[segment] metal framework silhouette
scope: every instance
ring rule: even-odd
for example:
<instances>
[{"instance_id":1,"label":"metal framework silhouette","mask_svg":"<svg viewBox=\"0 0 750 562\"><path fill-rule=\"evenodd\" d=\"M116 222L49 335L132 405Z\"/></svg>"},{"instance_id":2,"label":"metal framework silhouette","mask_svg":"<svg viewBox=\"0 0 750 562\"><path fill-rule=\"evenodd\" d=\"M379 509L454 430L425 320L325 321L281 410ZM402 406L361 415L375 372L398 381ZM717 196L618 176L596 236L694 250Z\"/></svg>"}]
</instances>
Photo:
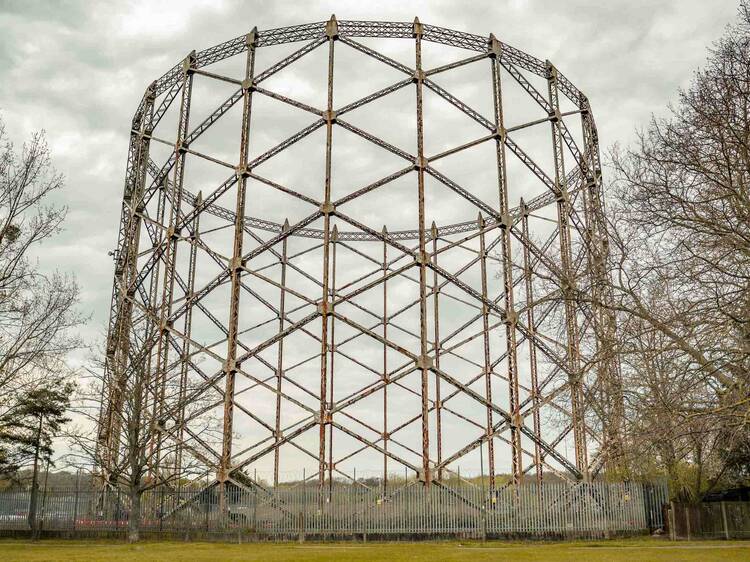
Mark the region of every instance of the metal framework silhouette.
<instances>
[{"instance_id":1,"label":"metal framework silhouette","mask_svg":"<svg viewBox=\"0 0 750 562\"><path fill-rule=\"evenodd\" d=\"M143 381L142 423L151 440L150 473L166 478L198 464L212 486L259 487L258 466L270 474L263 486L277 486L287 472L314 463L306 476L324 489L337 478L352 479L357 466L382 471L381 486L387 492L389 474L396 469L429 487L455 477L460 463L481 454L493 488L498 473L509 472L511 485L532 477L541 485L546 472L573 481L590 479L617 457L622 419L618 364L610 354L616 323L606 306L607 246L597 133L588 99L556 68L495 39L415 22L336 21L257 31L190 55L148 87L132 121L113 287L98 442L103 475L127 452L120 413L126 406L129 380ZM346 50L402 76L395 82L342 106L333 102L337 84L347 82L347 69L334 73L334 54ZM414 105L408 108L413 144L401 147L355 124L356 114L399 93L411 92ZM372 182L363 182L353 173L336 180L336 145L355 138L402 163ZM290 73L321 50L326 55L324 102L319 108L270 88L271 77ZM310 119L305 127L254 156L256 99L264 98ZM264 175L265 162L281 159L305 139L305 152L289 157L286 167L305 166L303 155L317 151L323 161L323 177L295 186ZM471 68L487 77L473 85L487 100L488 116L439 84L444 76ZM464 143L453 130L432 131L428 105L445 101L437 116L450 112L485 131ZM235 108L239 155L199 147L199 139L219 123L231 122ZM460 162L481 148L489 158L479 172L492 175L491 188L462 185L440 166L452 159L470 184L475 167ZM231 88L232 94L198 122L194 81ZM260 201L279 197L275 212L302 205L301 217L278 221L255 213ZM211 166L224 176L213 184L191 177L193 162ZM437 45L450 61L430 68L422 63L425 46ZM379 46L397 38L410 54L410 64L386 54ZM256 68L256 54L287 44L287 51L263 69ZM245 74L219 73L211 65L239 59ZM513 103L521 97L538 115L513 119ZM543 132L538 158L522 139L530 130ZM396 228L388 222L396 211L409 215L413 228ZM442 149L434 154L425 148L426 139L439 137ZM470 212L463 220L445 224L434 218ZM168 151L164 162L155 161L155 147ZM177 130L165 126L170 111ZM391 119L384 110L374 121Z\"/></svg>"}]
</instances>

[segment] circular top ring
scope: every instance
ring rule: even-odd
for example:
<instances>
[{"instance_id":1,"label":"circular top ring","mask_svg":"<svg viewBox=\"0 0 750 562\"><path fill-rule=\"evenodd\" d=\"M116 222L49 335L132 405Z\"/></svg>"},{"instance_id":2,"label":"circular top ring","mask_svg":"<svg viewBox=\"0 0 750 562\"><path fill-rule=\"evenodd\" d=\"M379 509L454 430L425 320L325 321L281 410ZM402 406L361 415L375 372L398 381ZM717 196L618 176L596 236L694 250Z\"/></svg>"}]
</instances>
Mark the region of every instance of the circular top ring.
<instances>
[{"instance_id":1,"label":"circular top ring","mask_svg":"<svg viewBox=\"0 0 750 562\"><path fill-rule=\"evenodd\" d=\"M305 41L326 41L332 38L414 38L417 28L422 40L488 54L507 63L545 78L549 77L551 65L548 61L544 61L497 40L492 35L486 37L422 23L417 18L412 22L397 22L338 20L333 16L329 21L318 22L259 31L255 29L249 34L243 35L190 55L192 68L201 68L255 48ZM148 99L157 97L179 84L185 66L182 60L149 86L133 118L133 130L137 132L143 124ZM560 92L576 105L590 111L586 97L565 76L555 69L555 78ZM519 220L524 212L531 212L555 201L555 195L549 191L509 211L515 222ZM282 233L285 227L281 224L256 217L246 216L244 222L247 227L277 233ZM437 227L437 237L471 231L478 229L477 220ZM339 231L338 239L357 241L380 240L380 238L362 231ZM565 178L569 193L573 194L583 185L581 169L577 167ZM234 221L233 211L211 203L203 208L205 212ZM148 171L153 177L152 186L157 186L168 179L168 171L151 164ZM398 240L413 240L419 237L419 230L388 231L388 237ZM325 233L320 229L300 228L294 229L293 236L323 239ZM188 202L194 203L196 196L185 189L182 194ZM488 216L485 228L497 225L497 219ZM332 21L335 25L335 34L330 33ZM427 238L433 236L428 229Z\"/></svg>"}]
</instances>

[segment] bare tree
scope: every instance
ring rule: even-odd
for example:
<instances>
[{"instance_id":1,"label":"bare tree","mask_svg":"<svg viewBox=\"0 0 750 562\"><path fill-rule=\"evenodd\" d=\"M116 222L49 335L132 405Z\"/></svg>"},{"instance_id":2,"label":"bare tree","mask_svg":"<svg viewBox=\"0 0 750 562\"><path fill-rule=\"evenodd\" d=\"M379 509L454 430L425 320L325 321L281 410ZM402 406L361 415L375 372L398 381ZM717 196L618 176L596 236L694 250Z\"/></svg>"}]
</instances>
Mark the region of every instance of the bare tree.
<instances>
[{"instance_id":1,"label":"bare tree","mask_svg":"<svg viewBox=\"0 0 750 562\"><path fill-rule=\"evenodd\" d=\"M599 303L617 312L620 329L619 347L628 407L628 449L635 467L652 452L685 496L697 500L748 457L734 454L735 446L747 448L750 407L750 3L742 1L738 20L709 51L709 58L665 118L653 118L634 147L626 151L614 150L611 161L615 179L610 194L612 302ZM592 295L581 292L579 299L590 300Z\"/></svg>"},{"instance_id":2,"label":"bare tree","mask_svg":"<svg viewBox=\"0 0 750 562\"><path fill-rule=\"evenodd\" d=\"M221 426L216 420L205 414L206 404L198 399L185 411L171 410L169 405L176 403L180 393L190 392L191 388L180 388L178 381L168 376L166 385L160 385L154 371L146 365L131 370L129 376L123 379L119 391L122 397L120 408L110 412L115 418L113 426L118 428L114 447L103 447L97 431L106 379L100 359L103 354L100 349L83 378L75 410L85 421L72 429L67 434L73 449L67 460L72 464L84 467L95 467L99 481L104 480L105 487L125 490L128 503L128 541L133 542L139 541L142 515L142 497L148 492L159 488L167 494L176 494L170 504L178 504L185 495L178 492L193 489L204 480L206 467L216 462L208 451L196 446L186 446L182 439L184 425L193 419L192 436L198 442L216 444L221 442ZM166 513L153 513L157 517L164 517Z\"/></svg>"},{"instance_id":3,"label":"bare tree","mask_svg":"<svg viewBox=\"0 0 750 562\"><path fill-rule=\"evenodd\" d=\"M622 366L624 395L627 416L629 464L635 475L651 477L660 473L668 475L674 495L692 501L700 500L702 495L719 483L729 467L729 459L720 454L722 443L731 443L729 427L725 424L722 429L716 425L725 423L713 408L717 401L715 386L702 375L701 369L667 334L639 316L621 315L619 349ZM647 301L650 307L657 309L670 300L665 286L662 291L653 287Z\"/></svg>"},{"instance_id":4,"label":"bare tree","mask_svg":"<svg viewBox=\"0 0 750 562\"><path fill-rule=\"evenodd\" d=\"M4 125L0 120L0 420L14 420L20 416L28 393L58 385L72 374L66 362L69 352L82 346L74 330L84 321L76 310L79 293L78 287L73 278L54 271L44 271L35 257L42 255L40 245L59 232L66 214L66 208L49 203L51 195L64 187L63 177L52 170L49 150L42 133L35 133L18 153L7 137ZM0 445L0 470L11 473L29 459L24 448L15 446L13 427L6 424L0 428Z\"/></svg>"}]
</instances>

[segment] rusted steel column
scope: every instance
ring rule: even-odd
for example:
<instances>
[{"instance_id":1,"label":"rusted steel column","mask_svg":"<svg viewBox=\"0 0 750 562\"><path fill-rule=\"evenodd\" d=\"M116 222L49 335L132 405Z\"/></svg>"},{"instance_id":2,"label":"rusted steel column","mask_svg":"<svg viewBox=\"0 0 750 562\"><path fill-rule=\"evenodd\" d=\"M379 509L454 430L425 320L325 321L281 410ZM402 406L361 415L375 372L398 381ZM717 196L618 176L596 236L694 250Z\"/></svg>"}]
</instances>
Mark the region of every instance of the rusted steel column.
<instances>
[{"instance_id":1,"label":"rusted steel column","mask_svg":"<svg viewBox=\"0 0 750 562\"><path fill-rule=\"evenodd\" d=\"M329 287L330 283L330 257L331 248L330 217L334 210L331 200L331 177L332 133L335 116L333 109L333 89L334 49L335 41L338 37L338 25L334 15L326 24L329 49L328 54L327 109L324 115L326 122L326 133L324 199L321 208L324 218L322 299L319 308L321 319L320 391L319 398L320 403L318 417L319 434L318 469L318 490L322 492L325 479L326 461L326 426L329 422L329 406L327 402L328 382L327 384L329 346L328 339L328 322L331 312L330 307L331 299Z\"/></svg>"},{"instance_id":2,"label":"rusted steel column","mask_svg":"<svg viewBox=\"0 0 750 562\"><path fill-rule=\"evenodd\" d=\"M175 455L175 472L179 486L182 469L182 462L185 410L185 400L188 378L188 367L191 349L190 339L192 331L192 318L193 306L189 305L185 313L184 332L186 337L183 341L181 353L181 366L178 399L178 410L177 414L178 436L176 445L177 449ZM199 237L200 216L198 212L191 221L191 245L189 257L188 276L185 297L189 302L195 289L195 279L197 255L197 241ZM198 192L193 205L198 206L202 203L202 193Z\"/></svg>"},{"instance_id":3,"label":"rusted steel column","mask_svg":"<svg viewBox=\"0 0 750 562\"><path fill-rule=\"evenodd\" d=\"M154 314L158 311L159 303L159 288L161 265L163 260L160 259L155 261L149 280L149 308ZM166 195L168 190L169 182L166 176L158 187L157 208L156 219L160 225L164 224L166 204ZM157 363L160 356L157 352L157 348L153 347L149 351L146 360L146 373L151 373L155 363ZM165 231L162 229L157 229L158 238L154 246L164 244ZM153 334L159 327L150 322L146 329L147 337ZM154 401L154 407L158 398L156 384L151 387L151 397ZM152 416L157 415L154 409ZM157 317L161 320L161 314ZM148 405L143 405L147 409Z\"/></svg>"},{"instance_id":4,"label":"rusted steel column","mask_svg":"<svg viewBox=\"0 0 750 562\"><path fill-rule=\"evenodd\" d=\"M556 68L548 60L546 64L548 89L548 98L551 109L550 115L555 169L555 183L557 199L557 215L560 250L560 262L562 274L561 289L564 301L567 342L567 361L569 385L571 396L571 413L575 451L576 468L582 473L584 480L588 480L588 465L583 405L582 384L580 366L578 338L578 330L574 297L576 283L572 264L571 233L569 217L571 210L565 172L563 143Z\"/></svg>"},{"instance_id":5,"label":"rusted steel column","mask_svg":"<svg viewBox=\"0 0 750 562\"><path fill-rule=\"evenodd\" d=\"M160 424L164 408L165 394L170 345L169 342L171 326L168 322L173 307L178 243L181 234L177 228L182 200L186 155L183 143L188 133L193 79L192 71L195 64L195 50L183 62L182 79L183 83L175 153L174 174L169 197L171 206L169 224L166 234L167 239L162 296L160 311L159 337L157 349L157 365L154 384L156 396L154 406L153 418ZM156 452L155 459L151 464L154 475L158 475L161 455L162 432L156 434ZM147 379L146 386L151 383Z\"/></svg>"},{"instance_id":6,"label":"rusted steel column","mask_svg":"<svg viewBox=\"0 0 750 562\"><path fill-rule=\"evenodd\" d=\"M534 446L534 460L537 485L540 489L543 481L543 474L542 453L540 443L542 439L540 417L540 400L538 382L537 360L535 339L532 337L527 339L529 347L529 363L533 411L532 416L535 439ZM527 317L527 327L531 336L535 335L536 327L534 309L534 301L531 264L528 246L524 244L523 249L524 271ZM522 233L525 240L529 239L528 209L523 199L521 199Z\"/></svg>"},{"instance_id":7,"label":"rusted steel column","mask_svg":"<svg viewBox=\"0 0 750 562\"><path fill-rule=\"evenodd\" d=\"M382 320L383 332L383 361L382 380L384 384L383 389L383 430L382 434L383 442L383 494L387 494L388 466L388 443L389 439L388 426L388 382L389 384L387 359L388 349L387 343L388 339L388 331L387 280L388 266L387 255L388 245L386 241L388 235L386 226L384 225L382 231L383 239L382 258L382 270L383 280L382 284L383 294Z\"/></svg>"},{"instance_id":8,"label":"rusted steel column","mask_svg":"<svg viewBox=\"0 0 750 562\"><path fill-rule=\"evenodd\" d=\"M280 459L279 442L281 438L281 400L283 369L283 358L284 338L281 338L278 343L277 356L276 379L275 418L274 433L274 437L276 445L274 449L274 465L273 474L274 488L278 488L279 476L279 463ZM287 267L288 245L288 238L284 238L282 243L280 289L279 312L279 323L278 325L279 333L283 332L285 320L286 271ZM283 232L288 232L290 224L286 218L283 228Z\"/></svg>"},{"instance_id":9,"label":"rusted steel column","mask_svg":"<svg viewBox=\"0 0 750 562\"><path fill-rule=\"evenodd\" d=\"M601 166L599 154L597 133L587 98L582 93L580 101L582 131L584 147L582 167L585 174L586 187L584 191L584 215L588 239L588 271L592 304L596 349L598 380L606 395L606 414L604 418L604 454L606 468L617 471L621 466L623 451L624 396L622 386L621 367L615 349L616 320L613 312L604 305L613 299L607 265L609 260L609 238L605 216L605 204L601 189Z\"/></svg>"},{"instance_id":10,"label":"rusted steel column","mask_svg":"<svg viewBox=\"0 0 750 562\"><path fill-rule=\"evenodd\" d=\"M234 236L232 258L229 266L231 279L230 306L228 326L226 362L224 366L225 386L223 421L223 437L221 459L218 473L220 510L223 515L227 512L225 492L225 484L231 470L234 401L239 314L242 264L247 177L250 172L247 167L251 118L256 34L255 29L246 36L247 53L245 79L242 84L243 107L239 162L237 169L237 191L235 209Z\"/></svg>"},{"instance_id":11,"label":"rusted steel column","mask_svg":"<svg viewBox=\"0 0 750 562\"><path fill-rule=\"evenodd\" d=\"M156 419L159 402L159 393L158 376L152 377L152 373L158 373L161 354L157 346L152 346L143 361L143 367L139 370L145 375L136 375L142 377L145 387L143 400L140 404L144 413L151 409L150 415L152 420ZM149 306L156 319L161 323L161 310L159 306L161 264L164 258L155 261L149 280ZM157 200L156 216L159 224L163 225L169 187L169 178L165 176L158 188L159 194ZM148 450L149 457L153 454L156 444L157 434L149 435ZM146 327L146 338L150 337L161 328L150 321ZM147 474L149 478L156 478L156 465L149 463ZM164 244L165 231L158 228L158 244ZM146 420L146 416L140 413L142 422ZM133 296L137 290L134 287ZM158 247L154 245L154 252Z\"/></svg>"},{"instance_id":12,"label":"rusted steel column","mask_svg":"<svg viewBox=\"0 0 750 562\"><path fill-rule=\"evenodd\" d=\"M415 40L415 70L414 81L416 85L417 141L417 160L415 164L418 177L418 225L419 249L418 253L419 271L420 313L420 354L417 367L421 370L421 411L422 433L422 471L421 478L426 486L430 486L429 435L429 410L428 377L432 364L432 358L428 356L427 315L427 291L426 266L429 258L426 251L424 184L424 168L426 164L424 156L423 97L423 87L424 73L422 69L421 54L421 43L423 31L422 25L416 17L413 24L413 33Z\"/></svg>"},{"instance_id":13,"label":"rusted steel column","mask_svg":"<svg viewBox=\"0 0 750 562\"><path fill-rule=\"evenodd\" d=\"M492 375L490 341L489 314L487 287L487 278L485 229L486 224L480 212L477 222L479 233L479 247L482 305L481 310L483 329L482 333L483 339L483 365L485 384L485 396L488 404L492 404ZM489 405L486 408L486 434L488 454L489 486L489 490L492 495L495 489L495 461L493 427L493 412ZM516 481L514 471L514 483Z\"/></svg>"},{"instance_id":14,"label":"rusted steel column","mask_svg":"<svg viewBox=\"0 0 750 562\"><path fill-rule=\"evenodd\" d=\"M158 386L151 378L151 373L158 371L158 367L160 355L157 351L157 347L152 346L144 360L144 366L141 372L146 373L144 377L145 389L145 395L142 405L143 411L148 411L151 406L151 418L156 420L158 399ZM154 262L149 281L149 299L148 303L149 309L160 322L159 303L160 273L162 258ZM164 178L158 188L157 207L156 219L160 225L164 224L166 204L166 195L169 188L168 176ZM145 330L147 338L151 337L160 327L149 320ZM158 237L153 246L154 251L164 243L165 233L163 229L157 229ZM152 455L155 445L156 435L150 435L148 455ZM150 465L147 473L150 478L155 477L155 465Z\"/></svg>"},{"instance_id":15,"label":"rusted steel column","mask_svg":"<svg viewBox=\"0 0 750 562\"><path fill-rule=\"evenodd\" d=\"M105 380L102 390L103 403L98 432L97 457L101 458L101 466L107 474L101 476L106 479L110 470L119 460L121 421L120 414L124 397L126 373L129 363L131 326L133 305L130 300L136 291L131 285L137 276L137 260L139 247L141 223L140 213L147 174L152 119L155 97L155 84L152 83L146 91L144 112L135 117L132 125L117 250L115 257L115 275L111 301L109 338L107 342Z\"/></svg>"},{"instance_id":16,"label":"rusted steel column","mask_svg":"<svg viewBox=\"0 0 750 562\"><path fill-rule=\"evenodd\" d=\"M436 426L436 450L438 469L437 480L442 481L443 472L442 465L442 405L441 400L440 377L435 374L435 396ZM436 368L440 368L440 340L439 317L439 295L440 291L437 270L433 270L433 304L434 326L434 361ZM431 227L432 246L433 254L432 258L434 266L438 266L438 231L434 220Z\"/></svg>"},{"instance_id":17,"label":"rusted steel column","mask_svg":"<svg viewBox=\"0 0 750 562\"><path fill-rule=\"evenodd\" d=\"M506 312L505 329L507 356L509 396L511 420L512 474L514 486L520 484L523 476L521 436L521 426L523 422L520 412L519 380L518 373L516 324L517 314L514 308L514 300L513 289L514 285L511 240L510 230L513 224L509 209L505 146L506 132L504 126L500 60L502 56L501 45L494 35L490 35L489 50L492 72L494 111L496 131L496 151L499 205L501 220L500 225L501 253L503 276L504 307Z\"/></svg>"},{"instance_id":18,"label":"rusted steel column","mask_svg":"<svg viewBox=\"0 0 750 562\"><path fill-rule=\"evenodd\" d=\"M335 331L335 316L331 316L330 325L330 361L329 370L330 374L329 383L329 391L328 400L329 408L332 409L334 402L334 370L336 348ZM337 251L338 230L336 225L334 225L331 238L332 254L331 295L331 312L333 312L335 307L334 303L336 295L336 257ZM329 498L332 492L333 484L333 413L331 410L330 421L328 428L328 476Z\"/></svg>"}]
</instances>

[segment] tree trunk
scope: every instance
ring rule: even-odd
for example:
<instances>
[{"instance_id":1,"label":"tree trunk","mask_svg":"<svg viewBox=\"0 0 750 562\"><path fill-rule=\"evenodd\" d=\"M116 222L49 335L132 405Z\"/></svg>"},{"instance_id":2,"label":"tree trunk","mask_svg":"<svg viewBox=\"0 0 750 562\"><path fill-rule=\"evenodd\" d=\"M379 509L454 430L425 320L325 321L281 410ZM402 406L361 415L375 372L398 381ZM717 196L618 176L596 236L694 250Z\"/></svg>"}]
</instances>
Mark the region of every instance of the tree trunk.
<instances>
[{"instance_id":1,"label":"tree trunk","mask_svg":"<svg viewBox=\"0 0 750 562\"><path fill-rule=\"evenodd\" d=\"M36 512L38 493L38 487L36 481L33 481L31 488L29 505L28 516L28 522L32 535L32 539L36 539L36 529L37 521Z\"/></svg>"},{"instance_id":2,"label":"tree trunk","mask_svg":"<svg viewBox=\"0 0 750 562\"><path fill-rule=\"evenodd\" d=\"M43 418L41 415L39 419L39 424L36 436L35 453L33 467L32 482L28 515L28 521L32 535L32 539L37 539L37 512L38 490L38 471L41 435L42 429Z\"/></svg>"},{"instance_id":3,"label":"tree trunk","mask_svg":"<svg viewBox=\"0 0 750 562\"><path fill-rule=\"evenodd\" d=\"M131 504L128 522L128 542L133 543L138 542L140 537L139 534L141 519L141 491L136 487L131 487L129 495L130 495Z\"/></svg>"}]
</instances>

